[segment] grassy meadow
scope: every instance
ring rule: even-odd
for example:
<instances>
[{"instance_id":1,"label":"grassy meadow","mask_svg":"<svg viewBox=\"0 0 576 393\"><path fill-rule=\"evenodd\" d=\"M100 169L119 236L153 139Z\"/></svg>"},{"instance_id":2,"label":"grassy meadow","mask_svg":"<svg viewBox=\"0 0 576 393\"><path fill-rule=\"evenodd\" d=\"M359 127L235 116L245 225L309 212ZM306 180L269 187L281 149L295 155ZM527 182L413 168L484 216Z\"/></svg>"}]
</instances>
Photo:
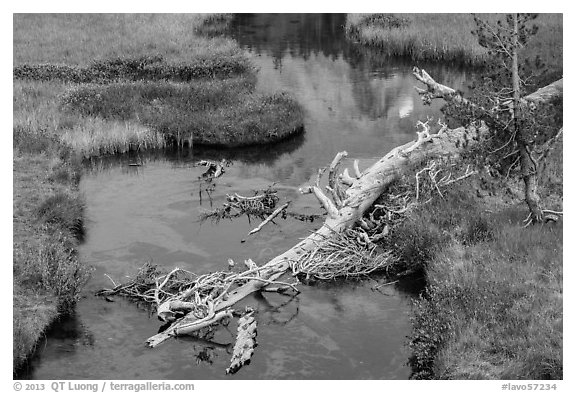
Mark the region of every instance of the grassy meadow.
<instances>
[{"instance_id":1,"label":"grassy meadow","mask_svg":"<svg viewBox=\"0 0 576 393\"><path fill-rule=\"evenodd\" d=\"M394 243L391 247L406 265L425 276L426 287L420 299L416 301L412 318L413 328L409 340L412 355L409 362L415 379L563 379L563 335L562 324L563 310L562 261L563 235L562 222L522 228L527 209L517 193L507 195L506 186L500 185L492 189L481 186L482 181L468 180L457 185L447 193L413 212L410 218L393 231L390 241ZM551 196L543 202L548 206L562 210L560 201Z\"/></svg>"},{"instance_id":2,"label":"grassy meadow","mask_svg":"<svg viewBox=\"0 0 576 393\"><path fill-rule=\"evenodd\" d=\"M225 14L148 15L140 14L15 14L13 44L13 183L14 187L13 242L14 371L22 365L49 324L61 314L71 311L82 287L89 275L89 269L79 262L76 249L83 236L83 199L78 190L83 158L179 145L207 144L225 147L273 142L302 131L304 114L297 102L285 93L262 94L255 91L256 71L247 54L233 41L219 35L232 16Z\"/></svg>"},{"instance_id":3,"label":"grassy meadow","mask_svg":"<svg viewBox=\"0 0 576 393\"><path fill-rule=\"evenodd\" d=\"M58 118L51 129L67 143L81 148L84 155L103 154L126 151L127 140L131 148L150 148L186 143L234 146L274 142L301 131L303 126L303 111L293 98L284 93L266 95L255 92L255 69L246 53L232 40L216 35L225 28L231 15L191 14L63 14L14 15L14 69L15 89L30 95L46 94L44 81L56 91L49 101L57 108L49 116ZM30 115L24 111L16 114L23 117ZM207 32L211 37L203 36L200 32ZM157 134L165 135L164 142ZM122 107L117 111L113 108L118 105ZM31 91L37 86L40 92Z\"/></svg>"},{"instance_id":4,"label":"grassy meadow","mask_svg":"<svg viewBox=\"0 0 576 393\"><path fill-rule=\"evenodd\" d=\"M470 34L475 28L475 23L471 14L407 14L397 13L395 14L348 14L346 25L347 34L352 39L369 47L374 47L390 56L399 57L407 57L415 61L436 61L471 66L482 66L487 59L486 50L478 44L476 36ZM561 78L563 51L562 14L540 14L535 22L539 27L538 34L532 39L521 57L527 58L539 55L549 68L549 73L555 74L552 78ZM480 18L494 22L503 16L499 14L477 14ZM553 81L548 79L545 84Z\"/></svg>"}]
</instances>

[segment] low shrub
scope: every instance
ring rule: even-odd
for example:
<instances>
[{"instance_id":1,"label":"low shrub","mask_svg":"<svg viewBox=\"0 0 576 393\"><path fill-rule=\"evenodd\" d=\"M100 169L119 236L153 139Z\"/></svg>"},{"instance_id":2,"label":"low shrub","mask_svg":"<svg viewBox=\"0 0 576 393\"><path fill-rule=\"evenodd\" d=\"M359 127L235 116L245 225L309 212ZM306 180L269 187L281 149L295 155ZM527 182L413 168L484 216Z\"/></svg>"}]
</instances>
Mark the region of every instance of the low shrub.
<instances>
[{"instance_id":1,"label":"low shrub","mask_svg":"<svg viewBox=\"0 0 576 393\"><path fill-rule=\"evenodd\" d=\"M440 249L450 238L437 229L438 228L428 222L418 219L409 219L392 229L386 240L386 249L392 250L393 254L398 259L398 263L393 267L393 271L403 272L408 271L421 274L423 273L427 264L435 255L436 251Z\"/></svg>"},{"instance_id":2,"label":"low shrub","mask_svg":"<svg viewBox=\"0 0 576 393\"><path fill-rule=\"evenodd\" d=\"M166 62L161 55L147 55L135 57L117 57L93 61L90 65L85 67L62 64L21 64L14 67L12 76L16 79L42 81L56 81L78 83L108 83L114 81L137 81L141 80L187 82L197 79L206 78L228 78L245 74L253 73L254 69L248 59L241 53L229 56L208 55L204 57L199 57L187 62Z\"/></svg>"},{"instance_id":3,"label":"low shrub","mask_svg":"<svg viewBox=\"0 0 576 393\"><path fill-rule=\"evenodd\" d=\"M466 219L462 232L461 237L463 244L467 245L471 245L482 242L492 240L495 235L495 229L492 224L486 216L480 215L476 215Z\"/></svg>"},{"instance_id":4,"label":"low shrub","mask_svg":"<svg viewBox=\"0 0 576 393\"><path fill-rule=\"evenodd\" d=\"M425 293L426 299L421 297L420 300L413 302L413 312L411 318L411 323L413 327L409 343L411 354L409 358L408 363L412 371L410 379L434 379L434 374L433 369L435 360L438 352L448 340L451 332L448 314L452 311L444 308L442 303L437 300L435 291L429 287Z\"/></svg>"}]
</instances>

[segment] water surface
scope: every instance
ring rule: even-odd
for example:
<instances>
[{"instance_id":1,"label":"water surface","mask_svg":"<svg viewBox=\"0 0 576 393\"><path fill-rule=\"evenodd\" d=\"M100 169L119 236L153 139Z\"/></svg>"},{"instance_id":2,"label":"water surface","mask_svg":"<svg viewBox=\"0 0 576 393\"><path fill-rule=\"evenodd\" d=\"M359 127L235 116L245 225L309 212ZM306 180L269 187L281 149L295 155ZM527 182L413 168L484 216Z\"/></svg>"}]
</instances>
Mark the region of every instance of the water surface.
<instances>
[{"instance_id":1,"label":"water surface","mask_svg":"<svg viewBox=\"0 0 576 393\"><path fill-rule=\"evenodd\" d=\"M327 166L337 152L345 150L365 168L395 146L413 139L416 121L438 114L438 106L424 107L415 92L410 62L380 58L377 52L368 52L344 39L344 15L242 15L235 20L230 34L250 53L259 70L257 88L262 91L287 90L306 108L305 133L273 146L227 150L198 149L176 153L131 155L96 162L80 183L87 200L87 238L81 249L82 259L96 269L75 314L54 325L22 377L44 379L408 379L406 336L410 330L409 317L413 293L405 282L373 290L381 278L301 287L302 293L294 298L272 294L253 294L237 306L251 305L258 309L258 347L250 365L229 377L223 371L229 365L236 326L234 322L207 340L184 338L170 341L154 349L145 348L144 341L156 333L161 323L144 309L122 298L110 303L91 295L95 290L111 286L110 277L117 281L127 280L147 261L169 268L179 267L199 273L226 269L228 257L239 263L248 257L261 264L295 244L302 237L319 227L320 222L306 223L289 219L267 226L258 234L247 239L247 234L257 223L242 219L214 224L197 220L201 211L223 203L226 192L246 195L275 183L282 202L292 200L291 208L303 213L321 212L314 197L298 195L297 187L314 182L318 167ZM198 179L204 169L193 165L201 158L228 158L232 163L208 200ZM468 76L463 71L429 66L436 80L461 89Z\"/></svg>"}]
</instances>

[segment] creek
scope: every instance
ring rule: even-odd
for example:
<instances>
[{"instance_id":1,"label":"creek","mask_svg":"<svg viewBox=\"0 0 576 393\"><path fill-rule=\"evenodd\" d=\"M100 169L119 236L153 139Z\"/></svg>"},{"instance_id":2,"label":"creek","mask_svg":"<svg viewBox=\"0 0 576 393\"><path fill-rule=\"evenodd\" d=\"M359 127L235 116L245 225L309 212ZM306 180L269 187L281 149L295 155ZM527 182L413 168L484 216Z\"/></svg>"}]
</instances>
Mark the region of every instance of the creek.
<instances>
[{"instance_id":1,"label":"creek","mask_svg":"<svg viewBox=\"0 0 576 393\"><path fill-rule=\"evenodd\" d=\"M144 341L157 332L161 323L143 308L122 298L111 302L92 296L96 290L112 286L108 277L120 282L135 274L146 261L170 268L179 267L198 273L227 269L227 258L240 262L250 257L259 264L284 251L322 223L318 221L305 223L290 218L276 220L278 225L267 225L261 232L242 241L257 222L240 219L216 223L198 221L200 211L221 205L227 192L246 195L275 183L281 202L292 200L291 209L303 213L320 212L317 201L311 195L298 195L298 187L314 182L318 167L327 166L338 151L346 150L351 158L359 159L362 170L394 147L414 139L416 122L439 113L439 106L424 107L415 91L410 62L383 58L347 40L344 34L345 14L257 14L236 16L229 33L250 55L259 69L257 88L262 91L289 90L306 109L305 133L272 146L225 150L195 148L187 151L132 154L93 162L80 183L87 202L86 238L80 249L82 260L96 268L74 315L61 319L50 328L21 378L46 379L406 379L410 375L406 337L410 330L411 301L419 283L401 282L374 290L383 277L301 287L302 293L294 298L273 294L255 294L242 301L258 309L258 346L251 363L232 376L225 376L234 341L235 323L217 332L211 341L189 338L171 340L154 349L145 348ZM205 169L194 165L199 159L229 159L231 163L208 199L198 179ZM462 89L469 76L465 70L418 64L430 71L438 82Z\"/></svg>"}]
</instances>

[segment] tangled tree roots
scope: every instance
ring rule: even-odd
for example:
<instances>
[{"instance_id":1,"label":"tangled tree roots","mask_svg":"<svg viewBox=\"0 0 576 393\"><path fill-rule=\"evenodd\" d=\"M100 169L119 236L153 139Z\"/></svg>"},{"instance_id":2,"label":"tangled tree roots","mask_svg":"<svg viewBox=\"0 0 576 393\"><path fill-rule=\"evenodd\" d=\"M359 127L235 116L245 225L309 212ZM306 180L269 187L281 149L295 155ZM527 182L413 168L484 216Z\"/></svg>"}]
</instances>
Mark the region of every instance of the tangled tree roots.
<instances>
[{"instance_id":1,"label":"tangled tree roots","mask_svg":"<svg viewBox=\"0 0 576 393\"><path fill-rule=\"evenodd\" d=\"M394 258L390 252L380 249L367 238L366 231L350 229L340 234L336 234L332 237L325 239L318 247L303 254L298 261L294 262L291 267L294 274L298 275L305 274L307 279L313 278L323 280L330 280L342 277L347 278L365 276L376 271L384 270L394 262Z\"/></svg>"},{"instance_id":2,"label":"tangled tree roots","mask_svg":"<svg viewBox=\"0 0 576 393\"><path fill-rule=\"evenodd\" d=\"M199 275L177 268L168 273L163 272L158 266L147 263L141 267L135 278L127 283L117 285L112 281L115 286L111 289L103 289L97 292L97 296L104 296L121 295L147 304L157 312L159 319L166 322L172 322L190 313L198 319L198 323L207 321L215 317L214 304L226 299L226 295L230 289L244 284L250 280L261 280L269 284L275 284L280 287L286 287L299 292L293 284L263 279L258 276L260 268L251 260L244 261L248 269L242 272L223 271Z\"/></svg>"}]
</instances>

